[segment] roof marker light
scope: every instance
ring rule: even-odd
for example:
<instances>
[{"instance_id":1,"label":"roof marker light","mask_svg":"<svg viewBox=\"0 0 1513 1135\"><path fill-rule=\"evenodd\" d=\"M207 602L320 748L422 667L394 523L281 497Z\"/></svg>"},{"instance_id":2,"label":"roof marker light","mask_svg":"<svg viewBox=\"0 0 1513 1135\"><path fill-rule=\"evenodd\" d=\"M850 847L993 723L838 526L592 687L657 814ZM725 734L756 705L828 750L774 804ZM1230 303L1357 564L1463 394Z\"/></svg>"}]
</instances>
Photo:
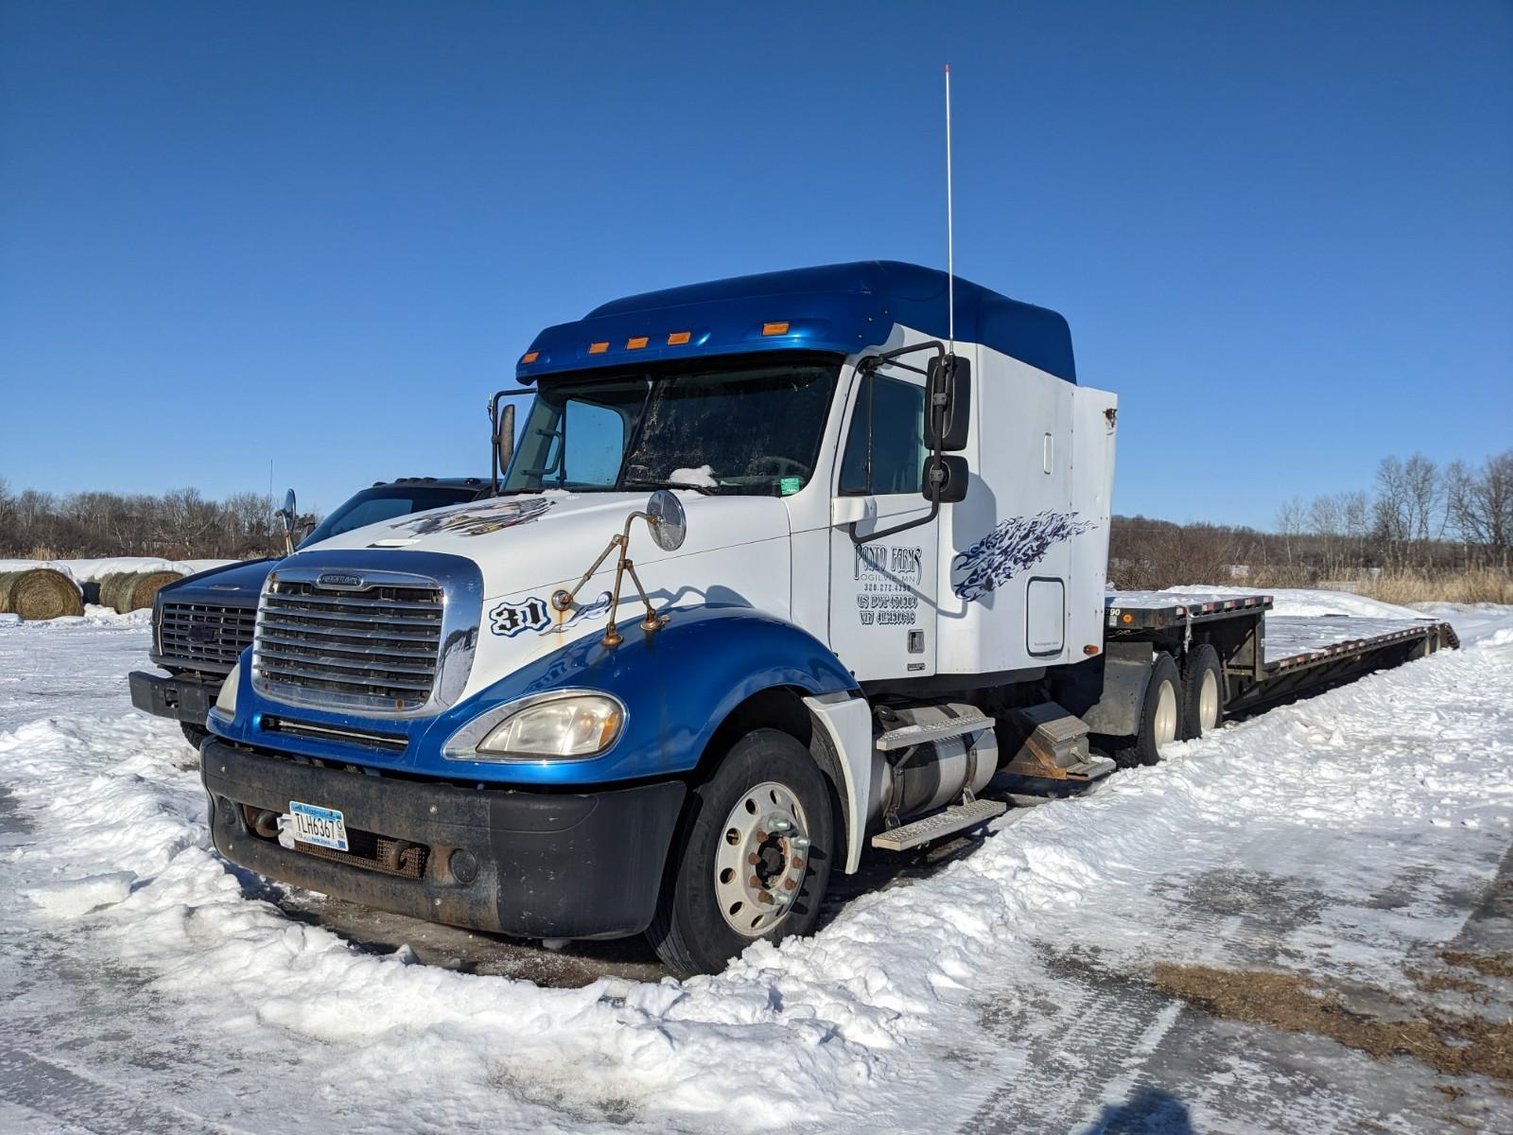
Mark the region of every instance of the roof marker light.
<instances>
[{"instance_id":1,"label":"roof marker light","mask_svg":"<svg viewBox=\"0 0 1513 1135\"><path fill-rule=\"evenodd\" d=\"M627 339L626 348L631 350L645 348L648 344L649 340L647 336L640 336Z\"/></svg>"},{"instance_id":2,"label":"roof marker light","mask_svg":"<svg viewBox=\"0 0 1513 1135\"><path fill-rule=\"evenodd\" d=\"M777 322L767 322L763 324L762 331L762 336L771 336L786 335L789 331L790 325L788 321L781 321Z\"/></svg>"},{"instance_id":3,"label":"roof marker light","mask_svg":"<svg viewBox=\"0 0 1513 1135\"><path fill-rule=\"evenodd\" d=\"M535 362L539 356L539 352L534 350L528 352L522 356L521 363L524 364L530 364Z\"/></svg>"},{"instance_id":4,"label":"roof marker light","mask_svg":"<svg viewBox=\"0 0 1513 1135\"><path fill-rule=\"evenodd\" d=\"M689 343L691 339L691 332L688 331L672 332L667 337L667 345L685 345Z\"/></svg>"},{"instance_id":5,"label":"roof marker light","mask_svg":"<svg viewBox=\"0 0 1513 1135\"><path fill-rule=\"evenodd\" d=\"M600 341L589 344L588 353L591 355L606 353L610 344L606 341Z\"/></svg>"}]
</instances>

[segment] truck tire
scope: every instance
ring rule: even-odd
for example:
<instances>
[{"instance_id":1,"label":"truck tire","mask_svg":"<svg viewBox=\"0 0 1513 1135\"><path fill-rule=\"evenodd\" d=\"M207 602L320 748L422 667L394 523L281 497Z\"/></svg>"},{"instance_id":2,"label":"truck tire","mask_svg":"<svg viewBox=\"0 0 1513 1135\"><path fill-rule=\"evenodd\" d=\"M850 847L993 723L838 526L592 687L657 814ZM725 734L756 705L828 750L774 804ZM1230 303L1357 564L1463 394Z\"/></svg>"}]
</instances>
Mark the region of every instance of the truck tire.
<instances>
[{"instance_id":1,"label":"truck tire","mask_svg":"<svg viewBox=\"0 0 1513 1135\"><path fill-rule=\"evenodd\" d=\"M1183 736L1188 739L1194 739L1214 730L1222 723L1225 694L1224 676L1218 653L1212 645L1203 643L1190 650L1184 664L1182 678Z\"/></svg>"},{"instance_id":2,"label":"truck tire","mask_svg":"<svg viewBox=\"0 0 1513 1135\"><path fill-rule=\"evenodd\" d=\"M1113 753L1116 764L1122 768L1156 765L1161 758L1161 750L1181 736L1182 722L1182 707L1181 678L1176 665L1169 654L1159 651L1155 656L1142 703L1138 732L1133 739L1133 743Z\"/></svg>"},{"instance_id":3,"label":"truck tire","mask_svg":"<svg viewBox=\"0 0 1513 1135\"><path fill-rule=\"evenodd\" d=\"M202 742L209 736L209 732L204 727L190 722L184 721L179 723L183 734L189 745L198 751Z\"/></svg>"},{"instance_id":4,"label":"truck tire","mask_svg":"<svg viewBox=\"0 0 1513 1135\"><path fill-rule=\"evenodd\" d=\"M806 747L785 732L763 728L744 735L728 751L709 778L692 790L689 807L670 855L669 870L647 938L666 965L680 976L717 972L753 942L811 933L816 924L832 864L835 824L830 789Z\"/></svg>"}]
</instances>

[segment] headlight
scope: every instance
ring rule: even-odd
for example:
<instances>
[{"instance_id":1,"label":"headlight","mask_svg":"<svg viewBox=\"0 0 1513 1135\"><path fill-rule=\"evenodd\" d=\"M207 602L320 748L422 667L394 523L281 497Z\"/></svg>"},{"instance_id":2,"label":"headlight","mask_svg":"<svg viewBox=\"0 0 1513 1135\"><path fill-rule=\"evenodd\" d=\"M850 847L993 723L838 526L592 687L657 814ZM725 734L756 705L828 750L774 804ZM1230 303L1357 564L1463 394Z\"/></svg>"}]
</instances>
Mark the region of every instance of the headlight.
<instances>
[{"instance_id":1,"label":"headlight","mask_svg":"<svg viewBox=\"0 0 1513 1135\"><path fill-rule=\"evenodd\" d=\"M239 663L226 677L217 695L214 708L217 713L229 721L235 717L240 670Z\"/></svg>"},{"instance_id":2,"label":"headlight","mask_svg":"<svg viewBox=\"0 0 1513 1135\"><path fill-rule=\"evenodd\" d=\"M627 712L618 700L606 694L586 692L562 692L523 699L480 715L455 733L444 746L444 755L452 759L472 760L586 758L603 753L614 745L624 728Z\"/></svg>"}]
</instances>

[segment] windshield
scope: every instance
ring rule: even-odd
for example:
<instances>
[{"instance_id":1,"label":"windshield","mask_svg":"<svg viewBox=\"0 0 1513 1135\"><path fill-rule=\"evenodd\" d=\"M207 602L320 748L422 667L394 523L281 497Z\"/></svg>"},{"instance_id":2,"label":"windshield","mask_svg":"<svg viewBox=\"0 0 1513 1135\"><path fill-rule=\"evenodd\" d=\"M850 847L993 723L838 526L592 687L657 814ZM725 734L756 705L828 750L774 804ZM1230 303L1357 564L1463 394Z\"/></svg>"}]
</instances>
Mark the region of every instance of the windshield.
<instances>
[{"instance_id":1,"label":"windshield","mask_svg":"<svg viewBox=\"0 0 1513 1135\"><path fill-rule=\"evenodd\" d=\"M776 362L750 359L585 379L571 376L542 384L524 426L504 486L506 492L558 488L579 491L615 491L674 485L714 492L784 495L799 491L811 479L840 368L839 359Z\"/></svg>"},{"instance_id":2,"label":"windshield","mask_svg":"<svg viewBox=\"0 0 1513 1135\"><path fill-rule=\"evenodd\" d=\"M300 543L301 547L365 526L406 515L471 500L478 495L479 488L455 488L431 486L386 485L360 491L324 518L318 526Z\"/></svg>"}]
</instances>

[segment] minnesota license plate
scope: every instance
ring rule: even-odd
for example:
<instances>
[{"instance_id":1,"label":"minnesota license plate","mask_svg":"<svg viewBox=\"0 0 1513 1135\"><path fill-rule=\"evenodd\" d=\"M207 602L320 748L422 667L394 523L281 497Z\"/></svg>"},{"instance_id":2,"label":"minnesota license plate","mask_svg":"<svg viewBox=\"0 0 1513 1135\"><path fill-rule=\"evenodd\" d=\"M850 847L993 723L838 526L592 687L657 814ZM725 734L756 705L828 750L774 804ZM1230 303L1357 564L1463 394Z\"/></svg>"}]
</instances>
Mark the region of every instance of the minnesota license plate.
<instances>
[{"instance_id":1,"label":"minnesota license plate","mask_svg":"<svg viewBox=\"0 0 1513 1135\"><path fill-rule=\"evenodd\" d=\"M344 852L349 850L347 835L343 812L296 801L290 801L289 812L293 834L297 841Z\"/></svg>"}]
</instances>

